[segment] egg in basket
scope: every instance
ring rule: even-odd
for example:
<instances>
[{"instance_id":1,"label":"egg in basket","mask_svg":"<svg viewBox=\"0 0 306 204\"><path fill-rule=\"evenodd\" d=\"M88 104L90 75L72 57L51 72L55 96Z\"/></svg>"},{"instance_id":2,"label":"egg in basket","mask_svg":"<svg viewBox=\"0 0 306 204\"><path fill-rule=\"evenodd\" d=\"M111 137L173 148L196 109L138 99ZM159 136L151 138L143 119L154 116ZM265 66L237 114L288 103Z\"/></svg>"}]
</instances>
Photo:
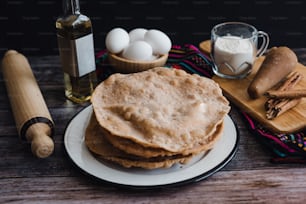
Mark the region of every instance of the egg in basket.
<instances>
[{"instance_id":1,"label":"egg in basket","mask_svg":"<svg viewBox=\"0 0 306 204\"><path fill-rule=\"evenodd\" d=\"M108 57L110 63L116 72L125 73L129 73L143 71L147 70L151 68L164 66L168 58L168 53L172 46L170 38L163 32L155 29L148 30L143 28L137 28L130 31L129 33L125 30L121 28L113 28L107 35L105 40L105 44L108 51L109 52Z\"/></svg>"}]
</instances>

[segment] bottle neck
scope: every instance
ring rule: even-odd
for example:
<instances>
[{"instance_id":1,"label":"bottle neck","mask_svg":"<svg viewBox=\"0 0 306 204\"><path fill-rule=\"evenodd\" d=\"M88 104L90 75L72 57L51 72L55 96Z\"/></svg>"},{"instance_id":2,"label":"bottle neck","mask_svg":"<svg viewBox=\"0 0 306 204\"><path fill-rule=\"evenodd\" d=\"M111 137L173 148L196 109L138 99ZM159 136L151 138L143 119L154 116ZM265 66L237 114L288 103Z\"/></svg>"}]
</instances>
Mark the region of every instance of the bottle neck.
<instances>
[{"instance_id":1,"label":"bottle neck","mask_svg":"<svg viewBox=\"0 0 306 204\"><path fill-rule=\"evenodd\" d=\"M76 15L80 14L80 11L79 0L63 0L63 7L64 15Z\"/></svg>"}]
</instances>

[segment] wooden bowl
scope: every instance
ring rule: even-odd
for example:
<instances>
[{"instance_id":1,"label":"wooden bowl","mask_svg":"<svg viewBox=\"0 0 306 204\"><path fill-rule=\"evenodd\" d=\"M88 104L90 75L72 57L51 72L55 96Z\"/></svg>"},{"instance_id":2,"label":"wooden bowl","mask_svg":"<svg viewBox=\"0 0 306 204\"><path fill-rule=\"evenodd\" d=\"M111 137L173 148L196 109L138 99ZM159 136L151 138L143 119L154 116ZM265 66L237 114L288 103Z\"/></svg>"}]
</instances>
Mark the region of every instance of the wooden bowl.
<instances>
[{"instance_id":1,"label":"wooden bowl","mask_svg":"<svg viewBox=\"0 0 306 204\"><path fill-rule=\"evenodd\" d=\"M114 69L114 71L122 73L130 73L144 71L155 67L159 67L164 66L168 58L168 54L162 55L158 58L154 60L146 61L137 61L126 59L112 53L108 53L109 64L110 63Z\"/></svg>"}]
</instances>

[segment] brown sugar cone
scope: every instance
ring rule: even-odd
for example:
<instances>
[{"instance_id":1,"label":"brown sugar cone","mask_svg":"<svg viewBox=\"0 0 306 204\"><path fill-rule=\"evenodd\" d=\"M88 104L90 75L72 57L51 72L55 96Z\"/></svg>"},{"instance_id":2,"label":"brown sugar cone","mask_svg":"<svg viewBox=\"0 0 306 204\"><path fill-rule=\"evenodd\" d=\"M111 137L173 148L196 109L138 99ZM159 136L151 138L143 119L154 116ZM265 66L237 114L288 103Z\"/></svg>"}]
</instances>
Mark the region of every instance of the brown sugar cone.
<instances>
[{"instance_id":1,"label":"brown sugar cone","mask_svg":"<svg viewBox=\"0 0 306 204\"><path fill-rule=\"evenodd\" d=\"M296 66L298 61L297 57L293 51L287 47L279 47L269 51L265 58L263 62L249 86L247 90L248 94L249 94L250 98L254 99L258 98L263 95L266 91L270 89L278 83L290 73L294 70Z\"/></svg>"}]
</instances>

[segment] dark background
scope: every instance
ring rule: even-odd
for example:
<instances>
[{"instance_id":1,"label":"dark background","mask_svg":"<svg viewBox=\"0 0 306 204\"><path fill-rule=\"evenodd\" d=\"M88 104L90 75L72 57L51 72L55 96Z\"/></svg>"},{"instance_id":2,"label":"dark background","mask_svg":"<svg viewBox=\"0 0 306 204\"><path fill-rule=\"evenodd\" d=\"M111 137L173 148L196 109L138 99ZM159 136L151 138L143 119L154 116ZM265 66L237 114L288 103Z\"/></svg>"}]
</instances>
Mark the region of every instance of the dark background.
<instances>
[{"instance_id":1,"label":"dark background","mask_svg":"<svg viewBox=\"0 0 306 204\"><path fill-rule=\"evenodd\" d=\"M121 27L128 30L139 27L160 29L169 35L173 44L180 44L189 43L197 45L202 41L209 38L211 28L216 24L227 21L242 21L254 25L259 30L264 30L270 35L271 41L270 46L286 45L292 48L302 47L306 47L306 3L301 0L286 1L282 0L239 0L226 0L222 1L218 0L190 0L186 1L178 0L157 0L153 1L145 0L129 0L125 1L107 0L97 0L85 1L81 0L80 3L82 13L90 17L93 23L95 50L98 51L105 48L104 41L106 33L114 27ZM0 0L0 51L1 57L7 49L15 49L27 55L58 55L57 43L55 31L55 22L57 18L62 12L62 5L61 0Z\"/></svg>"}]
</instances>

